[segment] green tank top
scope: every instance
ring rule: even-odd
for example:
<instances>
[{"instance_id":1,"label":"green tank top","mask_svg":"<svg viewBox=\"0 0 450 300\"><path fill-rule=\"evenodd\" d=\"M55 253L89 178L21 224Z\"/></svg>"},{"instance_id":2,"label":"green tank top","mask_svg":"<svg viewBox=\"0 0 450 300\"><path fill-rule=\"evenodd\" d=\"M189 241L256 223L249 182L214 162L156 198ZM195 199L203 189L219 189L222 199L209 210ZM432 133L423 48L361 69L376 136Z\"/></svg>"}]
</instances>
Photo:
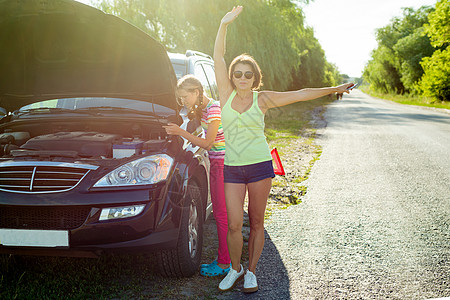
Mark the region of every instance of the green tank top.
<instances>
[{"instance_id":1,"label":"green tank top","mask_svg":"<svg viewBox=\"0 0 450 300\"><path fill-rule=\"evenodd\" d=\"M265 125L263 112L260 109L258 103L258 94L255 90L253 93L253 102L251 108L241 114L232 108L231 104L236 94L235 89L222 109L221 115L226 147L224 164L231 166L239 166L253 164L272 160L270 150L264 134L264 129Z\"/></svg>"}]
</instances>

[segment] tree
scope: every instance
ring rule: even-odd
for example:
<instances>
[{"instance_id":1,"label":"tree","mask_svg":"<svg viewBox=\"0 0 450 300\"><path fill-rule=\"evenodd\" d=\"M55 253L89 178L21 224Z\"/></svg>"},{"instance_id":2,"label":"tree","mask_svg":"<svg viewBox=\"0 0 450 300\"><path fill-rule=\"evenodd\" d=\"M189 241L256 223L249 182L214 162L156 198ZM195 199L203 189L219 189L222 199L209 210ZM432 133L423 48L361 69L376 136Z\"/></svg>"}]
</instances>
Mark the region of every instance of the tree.
<instances>
[{"instance_id":1,"label":"tree","mask_svg":"<svg viewBox=\"0 0 450 300\"><path fill-rule=\"evenodd\" d=\"M429 23L425 25L426 34L427 33L431 40L432 46L437 47L445 47L449 45L450 41L450 2L447 0L441 0L436 3L435 11L430 13L428 17Z\"/></svg>"},{"instance_id":2,"label":"tree","mask_svg":"<svg viewBox=\"0 0 450 300\"><path fill-rule=\"evenodd\" d=\"M315 37L311 28L305 28L303 13L298 5L299 1L308 4L309 0L296 1L286 0L255 0L249 1L225 0L220 1L212 0L92 0L95 6L106 12L119 16L140 28L162 43L168 51L177 52L184 52L188 49L196 50L211 54L213 50L215 38L219 23L224 14L234 6L244 4L244 12L228 30L226 59L228 63L236 56L242 53L247 53L253 56L259 63L263 72L264 88L282 91L291 88L297 89L307 86L321 86L332 81L331 78L336 74L326 60L323 50Z\"/></svg>"},{"instance_id":3,"label":"tree","mask_svg":"<svg viewBox=\"0 0 450 300\"><path fill-rule=\"evenodd\" d=\"M439 100L450 101L450 48L448 47L444 50L438 50L430 57L424 59L422 63L425 73L421 80L419 84L425 96L429 96L435 98Z\"/></svg>"},{"instance_id":4,"label":"tree","mask_svg":"<svg viewBox=\"0 0 450 300\"><path fill-rule=\"evenodd\" d=\"M430 7L424 6L416 10L409 8L404 8L402 17L393 18L390 24L377 30L377 34L378 48L372 54L372 58L367 65L364 72L365 79L370 83L372 88L381 91L402 94L416 91L416 84L423 74L423 69L420 63L423 58L431 55L435 51L431 46L429 38L424 35L424 26L428 21L428 15L433 9Z\"/></svg>"},{"instance_id":5,"label":"tree","mask_svg":"<svg viewBox=\"0 0 450 300\"><path fill-rule=\"evenodd\" d=\"M416 88L416 83L422 76L424 72L421 63L423 58L431 56L435 50L431 45L429 38L424 33L424 28L423 26L416 29L410 34L398 40L393 49L398 58L396 68L399 73L401 82L407 92L418 92Z\"/></svg>"},{"instance_id":6,"label":"tree","mask_svg":"<svg viewBox=\"0 0 450 300\"><path fill-rule=\"evenodd\" d=\"M402 93L404 89L403 85L400 79L400 75L395 66L395 62L390 49L382 45L375 49L372 53L372 58L365 67L363 75L366 80L370 83L371 87L375 90L386 93Z\"/></svg>"},{"instance_id":7,"label":"tree","mask_svg":"<svg viewBox=\"0 0 450 300\"><path fill-rule=\"evenodd\" d=\"M441 100L450 101L450 2L447 0L442 0L437 2L435 11L428 15L429 24L425 26L425 30L430 39L433 46L439 48L431 57L424 58L421 64L424 70L424 74L418 85L425 95Z\"/></svg>"}]
</instances>

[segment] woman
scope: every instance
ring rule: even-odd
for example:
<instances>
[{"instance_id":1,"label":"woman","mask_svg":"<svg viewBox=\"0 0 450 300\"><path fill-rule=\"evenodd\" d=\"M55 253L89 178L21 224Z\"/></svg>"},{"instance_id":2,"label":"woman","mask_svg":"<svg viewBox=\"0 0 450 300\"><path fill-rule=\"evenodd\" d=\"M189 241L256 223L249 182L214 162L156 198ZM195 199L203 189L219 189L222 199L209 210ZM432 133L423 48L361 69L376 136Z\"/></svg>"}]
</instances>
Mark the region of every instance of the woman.
<instances>
[{"instance_id":1,"label":"woman","mask_svg":"<svg viewBox=\"0 0 450 300\"><path fill-rule=\"evenodd\" d=\"M228 227L224 191L223 168L224 162L225 144L221 121L221 112L220 105L215 101L205 96L203 92L203 87L200 81L192 75L186 75L179 80L177 84L177 96L190 111L191 115L201 121L201 124L206 133L205 138L203 138L193 135L175 124L169 122L168 126L164 126L168 134L181 136L200 147L208 150L210 162L210 188L213 207L213 212L216 222L219 243L217 259L211 263L202 265L200 271L200 275L212 277L227 274L230 269L230 259L226 239Z\"/></svg>"},{"instance_id":2,"label":"woman","mask_svg":"<svg viewBox=\"0 0 450 300\"><path fill-rule=\"evenodd\" d=\"M225 156L224 176L225 184L225 195L228 218L228 232L227 239L231 260L232 268L225 278L219 283L219 289L225 291L233 288L236 283L244 277L244 291L248 293L257 291L258 287L255 272L256 267L264 246L264 218L266 205L274 174L269 148L264 135L264 114L268 109L282 106L296 102L310 100L327 95L331 93L344 92L353 84L346 84L335 87L302 89L298 91L281 92L267 91L256 92L261 85L261 71L255 60L249 55L241 55L235 58L230 65L228 72L224 58L227 26L242 12L242 6L238 6L226 14L221 21L215 42L214 57L216 78L219 90L220 103L222 110L222 120L227 149ZM248 212L250 223L250 233L248 243L249 262L247 271L244 276L244 269L240 263L243 244L242 228L243 222L243 207L245 195L247 191L249 200L248 207Z\"/></svg>"}]
</instances>

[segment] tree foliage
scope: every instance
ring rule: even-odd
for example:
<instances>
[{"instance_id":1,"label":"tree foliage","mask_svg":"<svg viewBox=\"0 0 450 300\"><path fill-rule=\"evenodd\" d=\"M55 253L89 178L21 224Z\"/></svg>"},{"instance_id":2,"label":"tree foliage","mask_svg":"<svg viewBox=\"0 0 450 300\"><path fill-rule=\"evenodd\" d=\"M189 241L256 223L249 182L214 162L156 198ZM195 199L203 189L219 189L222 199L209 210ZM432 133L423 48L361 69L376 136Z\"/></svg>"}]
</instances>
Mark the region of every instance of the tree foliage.
<instances>
[{"instance_id":1,"label":"tree foliage","mask_svg":"<svg viewBox=\"0 0 450 300\"><path fill-rule=\"evenodd\" d=\"M415 85L418 80L422 77L424 71L421 65L422 58L430 56L434 52L434 48L431 46L429 38L424 33L424 27L420 27L415 29L412 33L398 40L394 47L394 51L398 56L397 69L400 75L400 79L407 92L416 92Z\"/></svg>"},{"instance_id":2,"label":"tree foliage","mask_svg":"<svg viewBox=\"0 0 450 300\"><path fill-rule=\"evenodd\" d=\"M382 45L375 49L372 53L372 60L369 62L364 71L364 78L369 81L372 87L377 90L386 93L400 93L405 89L400 79L400 75L395 66L395 61L392 55L392 50Z\"/></svg>"},{"instance_id":3,"label":"tree foliage","mask_svg":"<svg viewBox=\"0 0 450 300\"><path fill-rule=\"evenodd\" d=\"M339 72L335 66L327 62L323 51L311 28L304 26L304 15L298 4L300 2L307 4L309 0L296 1L290 0L188 0L91 0L93 5L108 13L116 15L135 25L162 43L168 51L184 53L188 49L204 52L209 54L213 53L214 42L220 21L224 14L236 5L244 5L244 11L228 29L227 40L227 52L225 58L229 63L236 56L242 53L247 53L253 56L259 63L263 72L264 88L276 90L299 89L308 86L323 86L332 83L340 83Z\"/></svg>"},{"instance_id":4,"label":"tree foliage","mask_svg":"<svg viewBox=\"0 0 450 300\"><path fill-rule=\"evenodd\" d=\"M438 50L430 57L425 58L422 63L425 73L420 82L420 86L423 91L425 96L429 96L441 100L450 101L450 47L448 47L444 50Z\"/></svg>"},{"instance_id":5,"label":"tree foliage","mask_svg":"<svg viewBox=\"0 0 450 300\"><path fill-rule=\"evenodd\" d=\"M427 17L432 8L424 6L415 11L411 8L403 8L403 16L392 19L391 23L384 27L377 30L377 34L378 48L372 52L372 58L365 68L364 75L374 89L384 92L394 92L400 94L408 93L416 91L415 85L424 73L420 63L423 58L432 55L434 50L430 43L429 39L424 33L424 25L427 21Z\"/></svg>"},{"instance_id":6,"label":"tree foliage","mask_svg":"<svg viewBox=\"0 0 450 300\"><path fill-rule=\"evenodd\" d=\"M429 24L425 24L425 29L432 42L432 46L437 47L448 46L450 42L450 2L447 0L441 0L437 2L435 11L430 13L428 17L429 21Z\"/></svg>"},{"instance_id":7,"label":"tree foliage","mask_svg":"<svg viewBox=\"0 0 450 300\"><path fill-rule=\"evenodd\" d=\"M425 24L425 30L429 37L433 46L438 48L431 57L424 58L421 64L424 70L424 74L418 85L425 95L439 99L449 101L450 99L450 2L447 0L441 0L436 5L436 10L428 15L429 24Z\"/></svg>"},{"instance_id":8,"label":"tree foliage","mask_svg":"<svg viewBox=\"0 0 450 300\"><path fill-rule=\"evenodd\" d=\"M415 11L411 8L404 8L402 17L393 18L390 24L377 30L378 47L372 53L372 57L366 66L364 72L365 80L370 83L371 88L382 92L403 94L408 93L417 93L443 100L449 100L450 80L449 64L450 60L449 48L450 40L450 0L439 0L434 8L424 6Z\"/></svg>"}]
</instances>

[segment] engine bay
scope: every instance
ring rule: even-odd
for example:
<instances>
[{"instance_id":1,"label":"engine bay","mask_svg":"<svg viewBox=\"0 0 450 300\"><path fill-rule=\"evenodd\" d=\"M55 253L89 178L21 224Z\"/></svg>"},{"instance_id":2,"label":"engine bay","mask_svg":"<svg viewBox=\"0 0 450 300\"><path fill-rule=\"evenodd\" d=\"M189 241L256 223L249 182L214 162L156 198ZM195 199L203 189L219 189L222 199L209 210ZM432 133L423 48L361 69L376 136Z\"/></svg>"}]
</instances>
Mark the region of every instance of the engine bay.
<instances>
[{"instance_id":1,"label":"engine bay","mask_svg":"<svg viewBox=\"0 0 450 300\"><path fill-rule=\"evenodd\" d=\"M159 122L125 122L113 121L107 122L103 120L96 122L91 121L85 122L79 121L65 121L35 124L31 123L11 126L0 131L0 159L26 159L30 158L44 160L64 159L68 160L93 159L99 160L120 159L136 155L141 155L162 149L167 142L167 135Z\"/></svg>"}]
</instances>

